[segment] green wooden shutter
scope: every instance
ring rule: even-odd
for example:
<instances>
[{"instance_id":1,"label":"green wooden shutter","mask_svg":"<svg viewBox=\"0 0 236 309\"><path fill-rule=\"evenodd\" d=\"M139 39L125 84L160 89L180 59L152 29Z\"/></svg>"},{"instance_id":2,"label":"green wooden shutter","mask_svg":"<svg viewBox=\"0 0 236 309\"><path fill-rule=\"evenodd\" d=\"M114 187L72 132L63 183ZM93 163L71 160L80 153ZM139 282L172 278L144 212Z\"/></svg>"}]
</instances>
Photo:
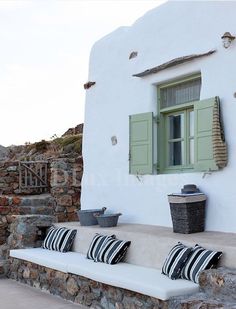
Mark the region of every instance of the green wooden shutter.
<instances>
[{"instance_id":1,"label":"green wooden shutter","mask_svg":"<svg viewBox=\"0 0 236 309\"><path fill-rule=\"evenodd\" d=\"M153 170L153 112L148 112L150 113L145 113L133 115L130 116L130 174L152 174Z\"/></svg>"},{"instance_id":2,"label":"green wooden shutter","mask_svg":"<svg viewBox=\"0 0 236 309\"><path fill-rule=\"evenodd\" d=\"M205 99L194 104L195 130L195 135L194 139L195 143L195 162L194 166L197 171L210 171L219 170L215 162L213 154L212 132L213 122L213 110L215 102L215 98Z\"/></svg>"}]
</instances>

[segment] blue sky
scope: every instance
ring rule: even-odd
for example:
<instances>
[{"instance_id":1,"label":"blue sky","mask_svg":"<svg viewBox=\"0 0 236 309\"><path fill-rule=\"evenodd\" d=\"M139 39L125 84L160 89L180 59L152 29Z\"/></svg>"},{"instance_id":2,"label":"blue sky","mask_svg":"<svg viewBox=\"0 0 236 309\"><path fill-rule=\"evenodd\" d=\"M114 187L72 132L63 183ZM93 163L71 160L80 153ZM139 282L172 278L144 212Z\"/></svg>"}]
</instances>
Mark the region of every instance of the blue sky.
<instances>
[{"instance_id":1,"label":"blue sky","mask_svg":"<svg viewBox=\"0 0 236 309\"><path fill-rule=\"evenodd\" d=\"M87 80L89 54L93 43L108 33L120 26L130 25L147 11L159 5L162 1L108 0L104 1L68 0L28 0L22 1L6 0L0 0L0 96L1 116L0 127L1 131L0 144L7 146L13 144L22 144L50 138L54 134L60 135L69 128L83 122L85 94L83 85Z\"/></svg>"}]
</instances>

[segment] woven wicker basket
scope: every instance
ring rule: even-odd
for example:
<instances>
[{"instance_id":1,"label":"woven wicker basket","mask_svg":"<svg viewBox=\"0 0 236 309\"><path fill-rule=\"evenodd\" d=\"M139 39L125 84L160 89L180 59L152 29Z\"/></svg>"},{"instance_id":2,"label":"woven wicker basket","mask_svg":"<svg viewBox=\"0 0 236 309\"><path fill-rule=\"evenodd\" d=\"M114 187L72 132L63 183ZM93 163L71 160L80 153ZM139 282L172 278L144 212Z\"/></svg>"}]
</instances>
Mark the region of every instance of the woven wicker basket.
<instances>
[{"instance_id":1,"label":"woven wicker basket","mask_svg":"<svg viewBox=\"0 0 236 309\"><path fill-rule=\"evenodd\" d=\"M173 196L170 203L170 206L171 214L173 225L173 231L176 233L190 234L191 233L203 232L205 227L205 211L206 199L204 200L192 202L181 202L174 203L173 200Z\"/></svg>"}]
</instances>

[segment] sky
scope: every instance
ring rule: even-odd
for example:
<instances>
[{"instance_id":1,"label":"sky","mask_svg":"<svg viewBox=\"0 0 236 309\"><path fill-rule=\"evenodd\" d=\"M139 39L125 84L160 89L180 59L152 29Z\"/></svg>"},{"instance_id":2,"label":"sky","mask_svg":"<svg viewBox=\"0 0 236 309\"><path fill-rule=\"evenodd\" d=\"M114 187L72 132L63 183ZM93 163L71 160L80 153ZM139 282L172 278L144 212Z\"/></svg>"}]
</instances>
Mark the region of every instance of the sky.
<instances>
[{"instance_id":1,"label":"sky","mask_svg":"<svg viewBox=\"0 0 236 309\"><path fill-rule=\"evenodd\" d=\"M85 91L82 85L88 81L88 70L89 56L92 45L99 39L121 26L129 26L149 10L156 7L165 1L161 0L107 0L103 1L97 0L92 1L84 0L0 0L0 133L0 145L7 146L14 144L16 145L39 141L43 139L49 140L55 133L58 137L69 128L83 122L84 118Z\"/></svg>"}]
</instances>

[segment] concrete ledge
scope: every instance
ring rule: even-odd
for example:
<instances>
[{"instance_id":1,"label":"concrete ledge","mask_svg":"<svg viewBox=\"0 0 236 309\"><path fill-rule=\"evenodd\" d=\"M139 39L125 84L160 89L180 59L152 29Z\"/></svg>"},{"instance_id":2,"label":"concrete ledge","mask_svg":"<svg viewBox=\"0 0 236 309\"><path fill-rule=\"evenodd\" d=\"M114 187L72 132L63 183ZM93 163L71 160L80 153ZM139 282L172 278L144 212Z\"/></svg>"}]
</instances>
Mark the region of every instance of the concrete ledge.
<instances>
[{"instance_id":1,"label":"concrete ledge","mask_svg":"<svg viewBox=\"0 0 236 309\"><path fill-rule=\"evenodd\" d=\"M68 223L57 223L56 226L65 226L69 228L78 229L78 232L74 244L73 251L86 254L90 243L95 233L111 234L115 234L118 238L126 240L131 240L131 246L128 251L125 262L138 265L160 269L171 247L180 241L187 245L193 246L197 244L201 245L208 249L223 251L223 255L219 265L230 268L236 268L236 234L232 233L212 232L205 232L190 234L183 234L173 233L172 228L157 226L134 224L120 224L116 227L108 228L101 228L97 225L88 227L80 226L80 222L70 222Z\"/></svg>"}]
</instances>

